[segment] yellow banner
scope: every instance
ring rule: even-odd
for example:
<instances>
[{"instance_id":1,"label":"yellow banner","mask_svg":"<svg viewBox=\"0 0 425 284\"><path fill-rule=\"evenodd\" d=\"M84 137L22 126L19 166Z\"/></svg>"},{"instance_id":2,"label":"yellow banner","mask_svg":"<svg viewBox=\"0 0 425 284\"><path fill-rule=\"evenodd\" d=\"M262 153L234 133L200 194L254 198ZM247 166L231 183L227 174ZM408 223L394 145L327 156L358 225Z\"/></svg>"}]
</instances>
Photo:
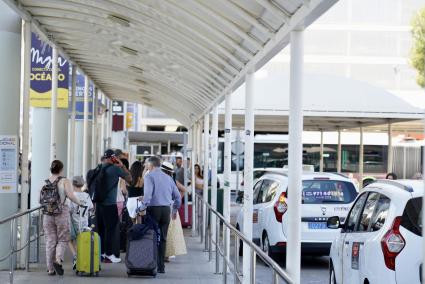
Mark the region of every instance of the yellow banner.
<instances>
[{"instance_id":1,"label":"yellow banner","mask_svg":"<svg viewBox=\"0 0 425 284\"><path fill-rule=\"evenodd\" d=\"M30 92L30 105L33 107L37 107L50 108L51 106L51 91L50 91L43 93L39 93L31 89ZM58 108L68 108L68 89L60 88L58 88L57 105Z\"/></svg>"}]
</instances>

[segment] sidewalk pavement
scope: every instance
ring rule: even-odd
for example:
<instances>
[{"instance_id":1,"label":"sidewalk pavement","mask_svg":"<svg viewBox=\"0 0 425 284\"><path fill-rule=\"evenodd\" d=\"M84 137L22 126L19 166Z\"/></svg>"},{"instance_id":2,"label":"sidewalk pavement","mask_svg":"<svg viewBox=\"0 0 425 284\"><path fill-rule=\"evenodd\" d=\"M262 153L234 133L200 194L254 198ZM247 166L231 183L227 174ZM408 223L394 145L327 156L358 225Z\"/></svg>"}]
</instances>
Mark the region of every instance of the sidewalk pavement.
<instances>
[{"instance_id":1,"label":"sidewalk pavement","mask_svg":"<svg viewBox=\"0 0 425 284\"><path fill-rule=\"evenodd\" d=\"M45 265L44 263L33 265L31 267L30 272L20 271L15 271L14 284L89 284L126 283L163 284L167 283L178 284L215 284L221 282L221 275L214 274L214 261L208 262L208 255L203 252L203 247L198 238L187 236L191 231L185 231L188 254L174 258L170 263L166 263L166 274L158 274L156 278L148 277L135 277L127 278L125 263L117 264L102 264L102 270L99 277L84 277L76 276L72 270L69 255L67 258L68 262L64 264L65 270L65 275L61 277L59 276L47 276ZM5 271L0 271L0 283L3 284L9 283L9 274ZM120 256L124 259L124 255Z\"/></svg>"}]
</instances>

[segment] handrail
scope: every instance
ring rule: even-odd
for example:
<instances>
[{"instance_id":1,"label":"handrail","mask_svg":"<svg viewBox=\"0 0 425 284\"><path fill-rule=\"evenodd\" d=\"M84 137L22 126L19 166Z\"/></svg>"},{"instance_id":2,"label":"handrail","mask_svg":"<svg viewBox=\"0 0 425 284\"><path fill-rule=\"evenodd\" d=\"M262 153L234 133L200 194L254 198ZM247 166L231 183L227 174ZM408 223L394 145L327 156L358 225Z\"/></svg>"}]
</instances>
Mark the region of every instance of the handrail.
<instances>
[{"instance_id":1,"label":"handrail","mask_svg":"<svg viewBox=\"0 0 425 284\"><path fill-rule=\"evenodd\" d=\"M8 259L9 259L9 283L13 284L14 280L14 272L16 263L16 253L17 253L26 249L25 262L25 268L27 272L29 269L30 247L31 243L39 239L43 235L40 233L41 221L41 210L43 209L42 205L22 212L20 212L0 220L0 225L5 224L10 222L10 251L4 256L0 257L0 263ZM26 232L26 242L19 248L17 248L17 220L23 216L28 216ZM39 217L37 225L37 229L35 237L31 238L31 219L32 213L38 211ZM37 244L37 256L39 252L39 241ZM22 239L22 230L21 232L21 241ZM21 231L23 228L21 223L21 225Z\"/></svg>"},{"instance_id":2,"label":"handrail","mask_svg":"<svg viewBox=\"0 0 425 284\"><path fill-rule=\"evenodd\" d=\"M39 210L43 208L43 206L39 206L39 207L34 208L18 213L5 218L5 219L0 220L0 225L4 224L14 219L16 219L23 216Z\"/></svg>"},{"instance_id":3,"label":"handrail","mask_svg":"<svg viewBox=\"0 0 425 284\"><path fill-rule=\"evenodd\" d=\"M238 245L240 239L251 248L251 262L255 262L255 259L257 255L273 270L273 283L278 283L278 277L282 278L285 281L290 284L293 282L288 274L269 256L265 253L254 243L250 240L242 233L226 220L223 215L222 215L200 196L197 194L197 199L201 200L201 204L206 205L207 211L214 213L218 217L216 227L217 225L216 238L218 235L220 220L236 237L236 248ZM222 250L218 244L219 242L218 237L215 242L211 240L211 236L209 241L215 243L216 247L216 254L221 254L224 261L227 265L231 263L226 253L227 248L226 245L226 236L223 237L223 242L226 248ZM232 264L235 273L235 277L239 278L235 282L242 280L239 277L237 270L238 270L237 263ZM251 283L255 283L255 271L251 271ZM227 271L223 271L223 282L226 283L227 279L225 275ZM216 270L218 270L218 255L216 255ZM211 258L211 244L208 250ZM255 266L250 269L255 270ZM207 219L209 214L206 215ZM226 231L225 229L225 235L227 234ZM205 237L205 243L206 241L206 235ZM234 252L237 253L238 258L238 252ZM203 214L203 210L201 209Z\"/></svg>"}]
</instances>

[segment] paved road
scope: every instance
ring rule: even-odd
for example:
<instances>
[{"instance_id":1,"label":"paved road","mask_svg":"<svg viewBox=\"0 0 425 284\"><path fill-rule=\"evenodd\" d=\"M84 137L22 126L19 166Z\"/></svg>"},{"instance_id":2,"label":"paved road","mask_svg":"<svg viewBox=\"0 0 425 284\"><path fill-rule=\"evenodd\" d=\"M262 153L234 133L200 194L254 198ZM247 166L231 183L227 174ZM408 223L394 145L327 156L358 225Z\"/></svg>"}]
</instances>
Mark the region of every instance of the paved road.
<instances>
[{"instance_id":1,"label":"paved road","mask_svg":"<svg viewBox=\"0 0 425 284\"><path fill-rule=\"evenodd\" d=\"M302 260L301 283L306 284L323 284L328 283L328 257L303 257ZM260 261L258 261L257 276L257 284L268 284L272 282L272 277L271 270ZM277 262L282 266L284 266L283 260Z\"/></svg>"}]
</instances>

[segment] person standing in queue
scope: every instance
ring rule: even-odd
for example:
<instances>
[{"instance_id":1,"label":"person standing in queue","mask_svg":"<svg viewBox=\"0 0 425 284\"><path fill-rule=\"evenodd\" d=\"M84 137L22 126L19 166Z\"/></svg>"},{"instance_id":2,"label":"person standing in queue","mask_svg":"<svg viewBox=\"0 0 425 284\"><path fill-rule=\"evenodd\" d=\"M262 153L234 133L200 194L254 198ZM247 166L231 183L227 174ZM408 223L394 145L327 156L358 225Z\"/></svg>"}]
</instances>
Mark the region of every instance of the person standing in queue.
<instances>
[{"instance_id":1,"label":"person standing in queue","mask_svg":"<svg viewBox=\"0 0 425 284\"><path fill-rule=\"evenodd\" d=\"M165 265L164 265L166 245L168 229L170 221L170 215L174 220L177 216L177 212L181 204L181 197L173 178L166 174L160 169L161 163L160 159L156 156L148 158L148 166L149 172L144 179L144 196L140 210L146 210L148 214L154 218L158 224L160 231L160 244L158 250L158 273L165 273ZM171 204L172 206L172 213L171 210Z\"/></svg>"},{"instance_id":2,"label":"person standing in queue","mask_svg":"<svg viewBox=\"0 0 425 284\"><path fill-rule=\"evenodd\" d=\"M51 175L46 181L46 185L41 189L40 196L40 203L43 207L43 228L45 236L46 246L46 262L49 276L58 275L63 275L64 271L63 267L64 255L70 239L70 201L74 202L77 206L83 205L79 199L75 195L71 184L69 180L63 177L63 170L64 166L62 162L58 160L52 161L50 169Z\"/></svg>"},{"instance_id":3,"label":"person standing in queue","mask_svg":"<svg viewBox=\"0 0 425 284\"><path fill-rule=\"evenodd\" d=\"M132 179L130 173L119 159L115 155L113 150L108 149L104 154L102 165L105 169L105 188L103 189L107 191L106 199L101 202L96 203L96 216L97 218L99 235L101 239L102 245L101 244L102 258L103 262L108 263L117 263L122 262L120 258L115 256L120 254L119 246L115 245L119 240L119 220L117 204L117 194L119 178L122 178L129 183L130 183Z\"/></svg>"}]
</instances>

